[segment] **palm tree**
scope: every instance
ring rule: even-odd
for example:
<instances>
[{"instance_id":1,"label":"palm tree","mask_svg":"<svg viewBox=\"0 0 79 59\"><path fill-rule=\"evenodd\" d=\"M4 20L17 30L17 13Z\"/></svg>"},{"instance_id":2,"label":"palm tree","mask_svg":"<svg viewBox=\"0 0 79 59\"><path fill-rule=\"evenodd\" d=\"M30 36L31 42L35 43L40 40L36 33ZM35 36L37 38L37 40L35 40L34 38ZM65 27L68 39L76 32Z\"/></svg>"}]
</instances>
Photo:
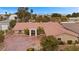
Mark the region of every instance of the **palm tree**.
<instances>
[{"instance_id":1,"label":"palm tree","mask_svg":"<svg viewBox=\"0 0 79 59\"><path fill-rule=\"evenodd\" d=\"M7 12L4 13L7 14Z\"/></svg>"},{"instance_id":2,"label":"palm tree","mask_svg":"<svg viewBox=\"0 0 79 59\"><path fill-rule=\"evenodd\" d=\"M33 13L33 9L31 9L31 15Z\"/></svg>"}]
</instances>

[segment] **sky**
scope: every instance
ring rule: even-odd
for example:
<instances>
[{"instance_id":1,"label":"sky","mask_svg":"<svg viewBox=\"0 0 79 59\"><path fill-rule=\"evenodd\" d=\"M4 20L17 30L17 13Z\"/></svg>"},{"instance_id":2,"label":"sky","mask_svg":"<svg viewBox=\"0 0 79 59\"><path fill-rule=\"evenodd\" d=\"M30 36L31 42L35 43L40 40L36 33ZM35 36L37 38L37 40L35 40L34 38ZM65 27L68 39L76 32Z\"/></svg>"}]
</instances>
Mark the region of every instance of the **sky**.
<instances>
[{"instance_id":1,"label":"sky","mask_svg":"<svg viewBox=\"0 0 79 59\"><path fill-rule=\"evenodd\" d=\"M36 14L34 13L39 14L48 14L57 13L66 14L70 14L74 12L79 12L79 7L29 7L29 11L31 9L33 9L33 13ZM5 14L5 12L10 13L12 14L17 12L17 8L19 7L0 7L0 14Z\"/></svg>"}]
</instances>

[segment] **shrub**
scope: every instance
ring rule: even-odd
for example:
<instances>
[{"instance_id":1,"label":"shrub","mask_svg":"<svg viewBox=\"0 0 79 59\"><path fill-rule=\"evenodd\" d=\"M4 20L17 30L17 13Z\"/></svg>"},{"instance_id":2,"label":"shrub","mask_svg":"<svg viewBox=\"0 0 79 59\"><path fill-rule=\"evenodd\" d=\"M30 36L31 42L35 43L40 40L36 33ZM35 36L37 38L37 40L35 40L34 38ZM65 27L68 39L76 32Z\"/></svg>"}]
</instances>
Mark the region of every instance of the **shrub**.
<instances>
[{"instance_id":1,"label":"shrub","mask_svg":"<svg viewBox=\"0 0 79 59\"><path fill-rule=\"evenodd\" d=\"M0 30L0 34L4 34L4 31Z\"/></svg>"},{"instance_id":2,"label":"shrub","mask_svg":"<svg viewBox=\"0 0 79 59\"><path fill-rule=\"evenodd\" d=\"M72 40L68 40L67 42L68 44L72 44Z\"/></svg>"},{"instance_id":3,"label":"shrub","mask_svg":"<svg viewBox=\"0 0 79 59\"><path fill-rule=\"evenodd\" d=\"M42 50L47 51L52 51L57 49L58 45L58 41L55 37L51 36L46 36L42 38L40 43L42 47Z\"/></svg>"},{"instance_id":4,"label":"shrub","mask_svg":"<svg viewBox=\"0 0 79 59\"><path fill-rule=\"evenodd\" d=\"M10 23L10 28L13 28L16 24L16 20L11 20Z\"/></svg>"},{"instance_id":5,"label":"shrub","mask_svg":"<svg viewBox=\"0 0 79 59\"><path fill-rule=\"evenodd\" d=\"M5 30L6 34L8 31L9 30Z\"/></svg>"},{"instance_id":6,"label":"shrub","mask_svg":"<svg viewBox=\"0 0 79 59\"><path fill-rule=\"evenodd\" d=\"M24 30L24 34L29 35L29 31L30 30L26 29Z\"/></svg>"},{"instance_id":7,"label":"shrub","mask_svg":"<svg viewBox=\"0 0 79 59\"><path fill-rule=\"evenodd\" d=\"M70 46L67 46L65 49L64 47L64 51L79 51L79 46L77 46L74 44Z\"/></svg>"},{"instance_id":8,"label":"shrub","mask_svg":"<svg viewBox=\"0 0 79 59\"><path fill-rule=\"evenodd\" d=\"M34 51L36 49L32 48L28 48L27 51Z\"/></svg>"},{"instance_id":9,"label":"shrub","mask_svg":"<svg viewBox=\"0 0 79 59\"><path fill-rule=\"evenodd\" d=\"M43 29L44 28L39 27L37 30L37 35L44 34L45 33Z\"/></svg>"},{"instance_id":10,"label":"shrub","mask_svg":"<svg viewBox=\"0 0 79 59\"><path fill-rule=\"evenodd\" d=\"M64 45L65 43L66 42L60 41L59 40L59 45Z\"/></svg>"},{"instance_id":11,"label":"shrub","mask_svg":"<svg viewBox=\"0 0 79 59\"><path fill-rule=\"evenodd\" d=\"M0 43L4 42L4 31L0 31Z\"/></svg>"}]
</instances>

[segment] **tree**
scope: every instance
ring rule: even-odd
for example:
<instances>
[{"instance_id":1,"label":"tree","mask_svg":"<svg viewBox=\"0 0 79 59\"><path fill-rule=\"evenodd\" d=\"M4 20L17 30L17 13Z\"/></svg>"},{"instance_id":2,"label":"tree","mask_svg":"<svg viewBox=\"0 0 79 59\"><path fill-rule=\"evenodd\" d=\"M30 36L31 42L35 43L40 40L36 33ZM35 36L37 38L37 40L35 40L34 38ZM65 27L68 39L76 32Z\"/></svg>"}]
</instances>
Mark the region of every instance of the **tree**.
<instances>
[{"instance_id":1,"label":"tree","mask_svg":"<svg viewBox=\"0 0 79 59\"><path fill-rule=\"evenodd\" d=\"M66 16L62 16L61 18L61 22L65 22L69 20L68 19Z\"/></svg>"},{"instance_id":2,"label":"tree","mask_svg":"<svg viewBox=\"0 0 79 59\"><path fill-rule=\"evenodd\" d=\"M31 19L30 20L31 22L35 22L36 20L37 14L31 14Z\"/></svg>"},{"instance_id":3,"label":"tree","mask_svg":"<svg viewBox=\"0 0 79 59\"><path fill-rule=\"evenodd\" d=\"M50 18L48 16L44 16L42 21L45 22L51 21L50 20Z\"/></svg>"},{"instance_id":4,"label":"tree","mask_svg":"<svg viewBox=\"0 0 79 59\"><path fill-rule=\"evenodd\" d=\"M37 14L33 14L32 17L35 21Z\"/></svg>"},{"instance_id":5,"label":"tree","mask_svg":"<svg viewBox=\"0 0 79 59\"><path fill-rule=\"evenodd\" d=\"M37 30L37 35L44 34L45 33L43 29L44 28L39 27Z\"/></svg>"},{"instance_id":6,"label":"tree","mask_svg":"<svg viewBox=\"0 0 79 59\"><path fill-rule=\"evenodd\" d=\"M35 21L38 22L42 22L43 20L43 19L42 15L38 15L40 16L37 16Z\"/></svg>"},{"instance_id":7,"label":"tree","mask_svg":"<svg viewBox=\"0 0 79 59\"><path fill-rule=\"evenodd\" d=\"M0 21L3 21L4 17L3 19L3 16L0 15Z\"/></svg>"},{"instance_id":8,"label":"tree","mask_svg":"<svg viewBox=\"0 0 79 59\"><path fill-rule=\"evenodd\" d=\"M31 14L33 13L33 9L30 10Z\"/></svg>"},{"instance_id":9,"label":"tree","mask_svg":"<svg viewBox=\"0 0 79 59\"><path fill-rule=\"evenodd\" d=\"M57 49L59 43L57 39L55 37L51 36L49 36L45 37L47 36L43 37L41 40L41 43L40 43L43 49L41 50L48 51L52 51Z\"/></svg>"},{"instance_id":10,"label":"tree","mask_svg":"<svg viewBox=\"0 0 79 59\"><path fill-rule=\"evenodd\" d=\"M24 30L24 34L29 35L29 31L30 30L26 29Z\"/></svg>"},{"instance_id":11,"label":"tree","mask_svg":"<svg viewBox=\"0 0 79 59\"><path fill-rule=\"evenodd\" d=\"M72 12L74 13L70 14L67 14L66 17L79 17L79 13Z\"/></svg>"},{"instance_id":12,"label":"tree","mask_svg":"<svg viewBox=\"0 0 79 59\"><path fill-rule=\"evenodd\" d=\"M30 10L31 14L31 18L32 20L32 15L33 11L32 9Z\"/></svg>"},{"instance_id":13,"label":"tree","mask_svg":"<svg viewBox=\"0 0 79 59\"><path fill-rule=\"evenodd\" d=\"M0 43L4 42L4 32L0 30Z\"/></svg>"},{"instance_id":14,"label":"tree","mask_svg":"<svg viewBox=\"0 0 79 59\"><path fill-rule=\"evenodd\" d=\"M57 13L53 13L51 16L52 19L50 20L53 21L60 22L61 20L62 15Z\"/></svg>"},{"instance_id":15,"label":"tree","mask_svg":"<svg viewBox=\"0 0 79 59\"><path fill-rule=\"evenodd\" d=\"M60 22L61 20L61 18L59 17L51 17L51 21L56 22Z\"/></svg>"},{"instance_id":16,"label":"tree","mask_svg":"<svg viewBox=\"0 0 79 59\"><path fill-rule=\"evenodd\" d=\"M11 20L10 23L10 28L13 28L16 24L16 20Z\"/></svg>"},{"instance_id":17,"label":"tree","mask_svg":"<svg viewBox=\"0 0 79 59\"><path fill-rule=\"evenodd\" d=\"M72 17L79 17L79 13L74 13L76 12L72 13Z\"/></svg>"},{"instance_id":18,"label":"tree","mask_svg":"<svg viewBox=\"0 0 79 59\"><path fill-rule=\"evenodd\" d=\"M31 13L27 12L26 15L24 22L28 22L29 20L30 18L31 20Z\"/></svg>"},{"instance_id":19,"label":"tree","mask_svg":"<svg viewBox=\"0 0 79 59\"><path fill-rule=\"evenodd\" d=\"M50 18L49 17L45 15L45 16L40 15L38 16L37 16L35 20L37 21L35 22L46 22L50 21Z\"/></svg>"},{"instance_id":20,"label":"tree","mask_svg":"<svg viewBox=\"0 0 79 59\"><path fill-rule=\"evenodd\" d=\"M63 15L56 13L54 13L50 16L53 17L61 17Z\"/></svg>"},{"instance_id":21,"label":"tree","mask_svg":"<svg viewBox=\"0 0 79 59\"><path fill-rule=\"evenodd\" d=\"M27 10L30 8L26 7L19 7L16 14L17 14L17 15L20 20L20 22L28 21L31 17L31 15L29 11Z\"/></svg>"},{"instance_id":22,"label":"tree","mask_svg":"<svg viewBox=\"0 0 79 59\"><path fill-rule=\"evenodd\" d=\"M4 13L7 15L7 12Z\"/></svg>"},{"instance_id":23,"label":"tree","mask_svg":"<svg viewBox=\"0 0 79 59\"><path fill-rule=\"evenodd\" d=\"M67 14L66 17L68 17L68 18L73 16L71 14Z\"/></svg>"},{"instance_id":24,"label":"tree","mask_svg":"<svg viewBox=\"0 0 79 59\"><path fill-rule=\"evenodd\" d=\"M10 15L10 13L9 15L6 11L5 13L5 17L4 20L8 19Z\"/></svg>"}]
</instances>

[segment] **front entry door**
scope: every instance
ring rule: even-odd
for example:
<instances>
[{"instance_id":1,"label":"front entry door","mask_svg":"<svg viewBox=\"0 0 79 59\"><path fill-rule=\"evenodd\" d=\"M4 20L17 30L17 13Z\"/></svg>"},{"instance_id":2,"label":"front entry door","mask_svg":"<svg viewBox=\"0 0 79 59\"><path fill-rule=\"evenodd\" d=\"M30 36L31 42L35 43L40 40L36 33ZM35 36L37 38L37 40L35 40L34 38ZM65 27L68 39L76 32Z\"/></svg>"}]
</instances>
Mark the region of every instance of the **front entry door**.
<instances>
[{"instance_id":1,"label":"front entry door","mask_svg":"<svg viewBox=\"0 0 79 59\"><path fill-rule=\"evenodd\" d=\"M31 30L31 36L35 36L35 30Z\"/></svg>"}]
</instances>

